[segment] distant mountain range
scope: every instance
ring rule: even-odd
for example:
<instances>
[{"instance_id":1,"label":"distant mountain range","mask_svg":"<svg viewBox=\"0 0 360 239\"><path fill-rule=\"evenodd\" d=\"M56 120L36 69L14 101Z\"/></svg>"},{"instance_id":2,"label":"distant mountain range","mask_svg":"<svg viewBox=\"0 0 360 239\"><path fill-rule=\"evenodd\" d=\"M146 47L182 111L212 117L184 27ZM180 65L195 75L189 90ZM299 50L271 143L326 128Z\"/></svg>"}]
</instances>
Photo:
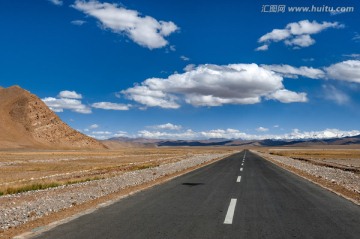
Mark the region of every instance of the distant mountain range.
<instances>
[{"instance_id":1,"label":"distant mountain range","mask_svg":"<svg viewBox=\"0 0 360 239\"><path fill-rule=\"evenodd\" d=\"M124 142L147 146L159 147L170 146L261 146L265 147L280 146L293 146L302 147L320 145L355 145L359 144L360 148L360 135L355 136L326 139L286 140L274 140L270 139L262 140L251 140L231 139L233 140L225 139L219 139L197 140L167 140L155 139L133 138L122 137L112 138L107 141L116 142Z\"/></svg>"}]
</instances>

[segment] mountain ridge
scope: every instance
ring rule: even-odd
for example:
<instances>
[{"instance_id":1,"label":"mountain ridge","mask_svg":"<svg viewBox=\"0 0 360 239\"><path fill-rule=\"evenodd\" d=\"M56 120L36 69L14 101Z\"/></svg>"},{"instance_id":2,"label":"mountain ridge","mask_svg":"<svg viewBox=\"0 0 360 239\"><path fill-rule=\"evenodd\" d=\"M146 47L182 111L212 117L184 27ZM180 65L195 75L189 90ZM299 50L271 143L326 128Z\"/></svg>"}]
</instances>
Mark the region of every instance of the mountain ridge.
<instances>
[{"instance_id":1,"label":"mountain ridge","mask_svg":"<svg viewBox=\"0 0 360 239\"><path fill-rule=\"evenodd\" d=\"M264 147L283 146L301 146L324 145L355 145L360 144L360 134L355 136L349 136L337 138L321 139L305 139L283 140L266 139L262 140L254 140L232 139L215 139L193 140L181 140L159 139L132 138L123 137L111 138L107 140L109 141L130 142L140 144L158 146L156 147L171 146L247 146L260 146Z\"/></svg>"},{"instance_id":2,"label":"mountain ridge","mask_svg":"<svg viewBox=\"0 0 360 239\"><path fill-rule=\"evenodd\" d=\"M7 88L0 88L0 132L2 132L0 136L0 148L25 148L48 149L106 149L107 147L100 142L73 129L65 123L36 96L18 86L12 86Z\"/></svg>"}]
</instances>

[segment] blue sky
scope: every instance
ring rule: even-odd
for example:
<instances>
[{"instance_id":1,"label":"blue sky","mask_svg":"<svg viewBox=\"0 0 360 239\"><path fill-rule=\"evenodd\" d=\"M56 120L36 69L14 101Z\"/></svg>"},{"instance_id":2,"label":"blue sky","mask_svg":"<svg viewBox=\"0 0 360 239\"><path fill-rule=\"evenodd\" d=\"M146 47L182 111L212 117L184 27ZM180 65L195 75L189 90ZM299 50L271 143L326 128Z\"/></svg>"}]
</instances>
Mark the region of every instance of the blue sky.
<instances>
[{"instance_id":1,"label":"blue sky","mask_svg":"<svg viewBox=\"0 0 360 239\"><path fill-rule=\"evenodd\" d=\"M286 138L327 137L360 134L360 5L357 0L337 1L310 0L302 1L254 1L250 0L192 1L139 0L111 1L39 0L35 1L13 0L0 2L0 28L2 32L0 40L0 86L19 85L37 95L69 125L87 134L101 139L114 136L185 139L212 138ZM353 12L340 13L318 12L290 12L289 7L313 7L353 7ZM269 12L270 6L285 5L285 12Z\"/></svg>"}]
</instances>

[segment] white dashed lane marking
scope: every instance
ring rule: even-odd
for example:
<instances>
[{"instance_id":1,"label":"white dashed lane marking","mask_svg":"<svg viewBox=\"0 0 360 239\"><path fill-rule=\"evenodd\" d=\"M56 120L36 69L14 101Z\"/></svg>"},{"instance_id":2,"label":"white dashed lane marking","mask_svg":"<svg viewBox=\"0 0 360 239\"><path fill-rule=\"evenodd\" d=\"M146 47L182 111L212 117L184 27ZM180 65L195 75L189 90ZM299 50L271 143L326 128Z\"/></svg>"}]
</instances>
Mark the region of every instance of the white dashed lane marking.
<instances>
[{"instance_id":1,"label":"white dashed lane marking","mask_svg":"<svg viewBox=\"0 0 360 239\"><path fill-rule=\"evenodd\" d=\"M237 201L237 199L231 199L227 212L224 222L224 224L232 224L233 220L233 218L234 214Z\"/></svg>"},{"instance_id":2,"label":"white dashed lane marking","mask_svg":"<svg viewBox=\"0 0 360 239\"><path fill-rule=\"evenodd\" d=\"M241 176L238 176L236 182L240 182L241 180Z\"/></svg>"},{"instance_id":3,"label":"white dashed lane marking","mask_svg":"<svg viewBox=\"0 0 360 239\"><path fill-rule=\"evenodd\" d=\"M243 171L243 168L240 168L240 171Z\"/></svg>"}]
</instances>

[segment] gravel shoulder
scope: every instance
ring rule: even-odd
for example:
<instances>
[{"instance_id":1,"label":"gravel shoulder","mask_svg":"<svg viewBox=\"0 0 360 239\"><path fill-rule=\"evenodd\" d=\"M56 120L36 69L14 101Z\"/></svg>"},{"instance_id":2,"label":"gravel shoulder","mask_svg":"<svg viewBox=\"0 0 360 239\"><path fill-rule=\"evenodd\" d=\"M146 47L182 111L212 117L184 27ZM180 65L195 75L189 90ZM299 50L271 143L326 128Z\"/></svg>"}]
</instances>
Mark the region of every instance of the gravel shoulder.
<instances>
[{"instance_id":1,"label":"gravel shoulder","mask_svg":"<svg viewBox=\"0 0 360 239\"><path fill-rule=\"evenodd\" d=\"M114 177L81 183L42 190L34 191L12 195L8 195L0 197L0 238L10 238L23 232L31 230L35 227L39 228L50 223L73 215L87 209L96 207L99 203L103 203L110 200L115 200L128 194L134 191L149 187L190 171L221 159L234 153L212 154L196 155L180 161L161 165L157 167L127 172Z\"/></svg>"},{"instance_id":2,"label":"gravel shoulder","mask_svg":"<svg viewBox=\"0 0 360 239\"><path fill-rule=\"evenodd\" d=\"M360 206L360 176L358 173L344 170L344 169L329 167L322 165L317 165L310 162L297 160L289 157L274 155L264 152L254 150L250 150L254 153L257 154L275 164L304 178L305 178L351 201Z\"/></svg>"}]
</instances>

